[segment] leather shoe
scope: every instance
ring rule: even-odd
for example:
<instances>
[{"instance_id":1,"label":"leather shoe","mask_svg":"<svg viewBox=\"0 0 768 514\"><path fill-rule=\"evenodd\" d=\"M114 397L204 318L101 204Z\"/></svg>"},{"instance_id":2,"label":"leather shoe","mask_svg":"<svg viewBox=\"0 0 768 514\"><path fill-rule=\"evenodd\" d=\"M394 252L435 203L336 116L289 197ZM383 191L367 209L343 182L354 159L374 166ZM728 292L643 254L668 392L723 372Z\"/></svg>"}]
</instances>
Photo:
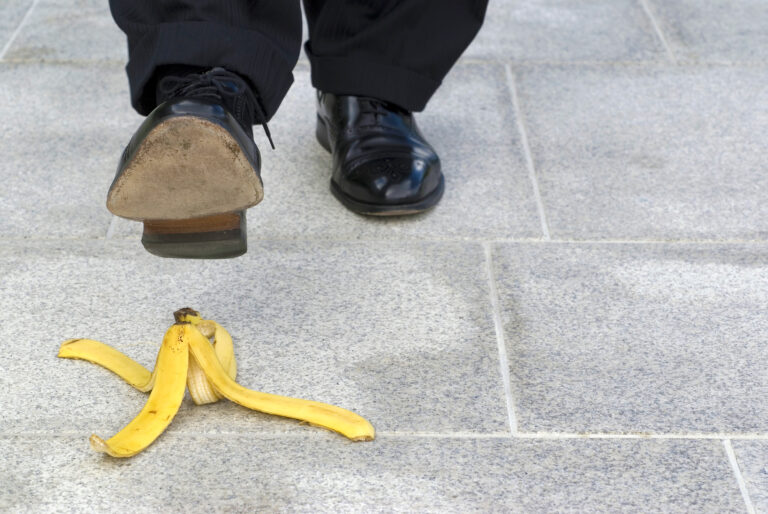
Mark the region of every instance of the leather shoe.
<instances>
[{"instance_id":1,"label":"leather shoe","mask_svg":"<svg viewBox=\"0 0 768 514\"><path fill-rule=\"evenodd\" d=\"M257 100L245 80L234 73L219 67L206 72L164 76L157 84L157 106L147 117L130 140L118 163L117 172L107 197L107 207L114 215L144 222L142 243L149 252L164 257L199 258L220 258L237 256L246 252L245 209L260 202L263 196L260 153L252 137L252 124L264 117Z\"/></svg>"},{"instance_id":2,"label":"leather shoe","mask_svg":"<svg viewBox=\"0 0 768 514\"><path fill-rule=\"evenodd\" d=\"M411 113L395 105L375 98L318 92L317 128L316 135L319 143L334 156L330 191L345 207L359 214L374 215L404 215L422 212L436 205L444 192L444 180L439 159L435 151L422 135Z\"/></svg>"}]
</instances>

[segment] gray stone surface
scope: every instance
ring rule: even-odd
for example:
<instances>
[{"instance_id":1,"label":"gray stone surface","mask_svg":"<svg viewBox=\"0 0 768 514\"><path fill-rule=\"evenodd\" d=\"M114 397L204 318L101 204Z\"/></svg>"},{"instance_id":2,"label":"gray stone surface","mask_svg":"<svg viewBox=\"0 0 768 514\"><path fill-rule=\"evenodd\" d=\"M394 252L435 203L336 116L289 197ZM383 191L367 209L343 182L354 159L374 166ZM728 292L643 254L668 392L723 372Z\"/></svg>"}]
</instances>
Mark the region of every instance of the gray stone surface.
<instances>
[{"instance_id":1,"label":"gray stone surface","mask_svg":"<svg viewBox=\"0 0 768 514\"><path fill-rule=\"evenodd\" d=\"M278 150L272 151L258 126L255 136L263 156L262 176L265 184L265 200L248 212L249 238L378 239L413 239L541 237L541 230L516 126L503 67L499 65L458 65L451 73L425 113L417 118L426 137L434 144L441 158L446 179L446 192L442 202L432 211L416 217L389 219L363 217L347 211L329 192L331 157L315 140L315 103L307 67L301 65L296 72L296 82L270 125ZM142 224L119 219L115 226L114 237L139 237Z\"/></svg>"},{"instance_id":2,"label":"gray stone surface","mask_svg":"<svg viewBox=\"0 0 768 514\"><path fill-rule=\"evenodd\" d=\"M768 512L768 441L763 440L759 441L733 440L732 444L742 475L747 486L749 497L757 513Z\"/></svg>"},{"instance_id":3,"label":"gray stone surface","mask_svg":"<svg viewBox=\"0 0 768 514\"><path fill-rule=\"evenodd\" d=\"M663 45L656 35L651 22L637 0L600 0L582 1L560 0L494 0L489 3L487 15L480 33L464 55L471 58L495 58L519 61L617 61L662 60L666 59Z\"/></svg>"},{"instance_id":4,"label":"gray stone surface","mask_svg":"<svg viewBox=\"0 0 768 514\"><path fill-rule=\"evenodd\" d=\"M649 0L659 20L660 25L676 57L683 60L710 61L768 61L768 4L763 0L741 0L737 1L725 0Z\"/></svg>"},{"instance_id":5,"label":"gray stone surface","mask_svg":"<svg viewBox=\"0 0 768 514\"><path fill-rule=\"evenodd\" d=\"M370 443L350 443L327 436L307 437L181 437L167 433L142 455L130 460L116 460L97 455L88 448L84 438L0 438L0 450L11 466L0 494L0 506L16 511L39 511L57 507L75 511L122 511L209 512L213 511L368 512L743 512L745 507L719 441L608 441L604 440L532 441L526 440L381 437Z\"/></svg>"},{"instance_id":6,"label":"gray stone surface","mask_svg":"<svg viewBox=\"0 0 768 514\"><path fill-rule=\"evenodd\" d=\"M566 66L520 69L518 84L520 99L529 132L530 145L553 238L600 239L620 238L765 240L768 236L768 176L765 172L765 134L768 129L768 70L760 67Z\"/></svg>"},{"instance_id":7,"label":"gray stone surface","mask_svg":"<svg viewBox=\"0 0 768 514\"><path fill-rule=\"evenodd\" d=\"M2 57L2 51L8 43L12 35L19 25L32 3L32 0L4 0L0 5L0 57Z\"/></svg>"},{"instance_id":8,"label":"gray stone surface","mask_svg":"<svg viewBox=\"0 0 768 514\"><path fill-rule=\"evenodd\" d=\"M765 433L768 426L768 380L765 341L768 336L768 320L763 313L768 301L768 245L525 244L495 246L494 260L518 422L520 431L655 433Z\"/></svg>"},{"instance_id":9,"label":"gray stone surface","mask_svg":"<svg viewBox=\"0 0 768 514\"><path fill-rule=\"evenodd\" d=\"M0 248L0 321L6 341L13 341L0 356L6 415L0 418L0 433L115 431L129 421L143 405L143 396L92 363L56 359L59 343L68 338L86 337L111 344L151 369L159 343L175 309L190 305L229 328L235 341L240 383L257 390L323 401L358 411L382 431L509 433L482 247L476 244L262 242L243 258L219 261L181 261L151 257L135 242L102 241L9 243ZM191 410L174 423L175 430L203 433L222 431L282 431L295 422L269 420L233 405Z\"/></svg>"},{"instance_id":10,"label":"gray stone surface","mask_svg":"<svg viewBox=\"0 0 768 514\"><path fill-rule=\"evenodd\" d=\"M768 133L768 68L764 1L701 0L492 0L483 30L417 120L442 157L448 187L443 202L429 214L407 219L368 219L350 214L329 194L330 158L314 140L314 104L307 60L298 63L295 85L270 124L279 149L273 153L258 128L255 135L264 157L265 201L249 212L249 254L225 261L164 260L145 254L138 241L141 225L111 217L103 204L118 158L142 119L131 109L125 72L126 42L103 0L38 0L0 0L0 51L9 43L0 67L0 322L4 344L0 357L0 512L272 511L311 512L744 512L746 507L720 438L730 437L756 511L768 511L767 379L768 213L764 134ZM379 432L376 442L355 445L337 434L247 410L228 401L197 407L187 398L167 432L145 454L117 461L93 453L86 443L91 432L107 437L126 425L147 398L95 364L56 358L62 340L82 336L102 340L150 368L173 310L189 304L223 323L234 336L241 383L258 390L324 401L354 410L371 420ZM544 241L517 121L526 130L553 242ZM494 321L502 321L512 396L505 395ZM505 65L514 71L522 119L517 119ZM495 287L489 281L483 245L491 246ZM648 6L676 59L670 59L647 11ZM506 399L514 405L517 431L509 430ZM494 320L491 290L497 290L502 320ZM655 244L648 239L699 241ZM654 438L620 436L652 432Z\"/></svg>"},{"instance_id":11,"label":"gray stone surface","mask_svg":"<svg viewBox=\"0 0 768 514\"><path fill-rule=\"evenodd\" d=\"M129 109L127 82L121 66L92 63L85 65L51 65L0 63L0 119L4 120L0 138L1 157L0 162L0 233L4 237L26 238L69 237L95 238L105 235L111 216L105 207L106 193L114 175L116 164L125 143L125 137L140 118Z\"/></svg>"},{"instance_id":12,"label":"gray stone surface","mask_svg":"<svg viewBox=\"0 0 768 514\"><path fill-rule=\"evenodd\" d=\"M127 45L125 36L112 19L108 2L100 0L41 0L31 13L23 29L8 51L6 58L41 61L98 60L111 60L123 63L127 61Z\"/></svg>"}]
</instances>

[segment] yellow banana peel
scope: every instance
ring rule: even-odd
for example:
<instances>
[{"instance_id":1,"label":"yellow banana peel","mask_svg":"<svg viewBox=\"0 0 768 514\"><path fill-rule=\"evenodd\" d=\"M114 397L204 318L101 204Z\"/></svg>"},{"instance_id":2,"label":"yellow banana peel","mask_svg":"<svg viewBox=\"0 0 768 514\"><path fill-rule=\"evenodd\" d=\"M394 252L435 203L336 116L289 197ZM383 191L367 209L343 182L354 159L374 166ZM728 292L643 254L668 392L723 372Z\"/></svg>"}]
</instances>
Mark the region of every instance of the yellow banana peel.
<instances>
[{"instance_id":1,"label":"yellow banana peel","mask_svg":"<svg viewBox=\"0 0 768 514\"><path fill-rule=\"evenodd\" d=\"M87 360L103 367L115 373L132 386L142 392L148 392L152 390L155 375L142 366L118 351L103 343L88 339L71 339L66 341L61 346L57 357Z\"/></svg>"},{"instance_id":2,"label":"yellow banana peel","mask_svg":"<svg viewBox=\"0 0 768 514\"><path fill-rule=\"evenodd\" d=\"M211 320L205 320L194 310L186 308L173 313L177 322L166 331L153 372L148 370L120 352L103 343L88 339L69 339L61 345L58 357L87 360L114 372L133 387L143 392L151 392L143 409L129 424L111 438L104 440L94 434L90 438L91 448L115 457L129 457L137 454L157 439L170 423L180 407L186 388L195 403L201 405L215 402L222 398L226 398L247 408L274 415L296 419L337 432L354 441L371 441L375 435L374 427L361 416L342 408L319 402L292 398L250 390L235 382L237 368L232 338L222 326Z\"/></svg>"},{"instance_id":3,"label":"yellow banana peel","mask_svg":"<svg viewBox=\"0 0 768 514\"><path fill-rule=\"evenodd\" d=\"M254 391L243 387L230 378L215 354L209 343L199 331L191 331L189 342L191 355L200 365L218 393L230 400L250 409L270 414L297 419L335 431L353 440L362 441L373 439L374 429L368 421L352 412L342 408L318 402L292 398Z\"/></svg>"},{"instance_id":4,"label":"yellow banana peel","mask_svg":"<svg viewBox=\"0 0 768 514\"><path fill-rule=\"evenodd\" d=\"M141 451L152 443L168 426L178 410L184 397L188 365L188 344L185 337L193 329L191 325L175 324L166 332L157 359L154 386L144 407L136 417L118 433L105 441L94 434L89 438L92 448L115 457L130 457Z\"/></svg>"}]
</instances>

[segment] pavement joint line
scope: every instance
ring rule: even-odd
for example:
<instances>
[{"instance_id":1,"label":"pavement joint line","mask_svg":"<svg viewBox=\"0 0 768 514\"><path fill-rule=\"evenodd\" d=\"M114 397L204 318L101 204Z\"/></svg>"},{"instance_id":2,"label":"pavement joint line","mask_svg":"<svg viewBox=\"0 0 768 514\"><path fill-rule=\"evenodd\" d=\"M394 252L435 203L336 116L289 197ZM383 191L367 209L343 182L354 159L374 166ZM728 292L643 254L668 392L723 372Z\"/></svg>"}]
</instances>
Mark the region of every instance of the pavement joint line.
<instances>
[{"instance_id":1,"label":"pavement joint line","mask_svg":"<svg viewBox=\"0 0 768 514\"><path fill-rule=\"evenodd\" d=\"M627 434L595 433L538 433L518 432L514 434L507 432L467 432L463 431L449 432L377 431L376 437L395 439L400 438L466 439L499 439L558 440L593 439L616 440L677 440L700 441L718 441L722 442L735 440L754 441L768 440L768 434ZM170 436L186 438L208 438L231 437L254 438L301 438L344 437L328 431L308 431L301 430L281 432L250 431L186 432L172 430L164 432ZM30 432L0 433L0 439L16 439L87 438L86 431L71 432ZM105 429L95 431L110 432Z\"/></svg>"},{"instance_id":2,"label":"pavement joint line","mask_svg":"<svg viewBox=\"0 0 768 514\"><path fill-rule=\"evenodd\" d=\"M336 435L328 431L308 432L299 431L285 432L250 432L246 431L226 432L202 432L196 433L167 430L162 435L183 438L204 438L213 439L225 437L234 438L275 438L279 437L294 438L302 437L310 439ZM88 439L88 434L86 430L81 432L64 432L54 433L38 432L0 433L0 440L6 439L73 439L78 438ZM109 433L110 431L105 429L103 430L96 429L89 432L92 433ZM163 444L159 440L158 444Z\"/></svg>"},{"instance_id":3,"label":"pavement joint line","mask_svg":"<svg viewBox=\"0 0 768 514\"><path fill-rule=\"evenodd\" d=\"M725 451L741 492L748 514L755 514L755 509L750 497L747 485L740 468L734 451L730 439L723 439L723 444Z\"/></svg>"},{"instance_id":4,"label":"pavement joint line","mask_svg":"<svg viewBox=\"0 0 768 514\"><path fill-rule=\"evenodd\" d=\"M660 440L713 440L722 441L724 436L731 439L754 441L768 440L768 434L635 434L603 433L535 433L517 431L513 434L499 432L483 433L461 432L406 432L390 431L388 432L377 432L377 435L389 437L413 437L436 438L496 438L553 440L592 439L617 439Z\"/></svg>"},{"instance_id":5,"label":"pavement joint line","mask_svg":"<svg viewBox=\"0 0 768 514\"><path fill-rule=\"evenodd\" d=\"M729 434L719 433L613 433L607 432L601 433L597 432L593 433L586 432L582 433L548 432L518 432L514 437L529 439L645 439L674 440L678 439L685 440L721 440L725 439L734 440L751 440L755 441L768 440L768 433L743 434L733 433Z\"/></svg>"},{"instance_id":6,"label":"pavement joint line","mask_svg":"<svg viewBox=\"0 0 768 514\"><path fill-rule=\"evenodd\" d=\"M486 273L489 285L489 293L491 304L495 335L498 349L499 365L502 382L505 396L509 427L512 434L516 434L518 430L518 425L513 395L511 389L511 382L509 374L509 364L505 341L503 324L501 320L501 313L499 303L499 299L493 269L493 262L491 245L488 243L483 243Z\"/></svg>"},{"instance_id":7,"label":"pavement joint line","mask_svg":"<svg viewBox=\"0 0 768 514\"><path fill-rule=\"evenodd\" d=\"M426 237L412 237L397 239L364 238L350 239L346 238L274 237L263 238L253 237L252 241L271 242L321 243L375 243L410 244L414 242L437 243L452 243L527 244L629 244L652 245L666 244L671 245L755 245L759 246L768 244L768 240L751 239L753 240L677 239L666 240L638 239L555 239L545 240L541 238L486 238L458 237L444 238ZM105 236L82 237L0 237L0 242L8 243L13 242L17 243L26 242L33 243L106 241ZM131 236L113 237L108 242L119 244L134 243L140 239L140 235L136 234Z\"/></svg>"},{"instance_id":8,"label":"pavement joint line","mask_svg":"<svg viewBox=\"0 0 768 514\"><path fill-rule=\"evenodd\" d=\"M250 432L241 430L230 432L225 431L217 432L200 432L196 433L167 430L164 435L183 438L208 438L213 439L225 437L230 438L299 438L314 439L328 437L345 439L341 435L325 430L315 430L280 432L263 432L256 431ZM514 439L510 432L491 432L487 433L461 432L414 432L376 431L376 437L395 439L400 438L468 439ZM74 432L34 432L0 433L0 440L6 439L51 439L88 438L86 431ZM109 430L98 430L94 432L109 432Z\"/></svg>"},{"instance_id":9,"label":"pavement joint line","mask_svg":"<svg viewBox=\"0 0 768 514\"><path fill-rule=\"evenodd\" d=\"M416 438L453 439L514 439L513 433L508 432L493 432L485 433L463 432L448 432L444 433L436 432L412 432L385 431L376 433L377 437L380 436L386 438Z\"/></svg>"},{"instance_id":10,"label":"pavement joint line","mask_svg":"<svg viewBox=\"0 0 768 514\"><path fill-rule=\"evenodd\" d=\"M4 57L14 42L20 32L26 23L32 12L38 4L40 0L33 0L30 6L13 32L0 52L0 61L4 61Z\"/></svg>"},{"instance_id":11,"label":"pavement joint line","mask_svg":"<svg viewBox=\"0 0 768 514\"><path fill-rule=\"evenodd\" d=\"M646 244L650 245L655 244L674 244L693 245L697 244L716 245L734 245L747 244L764 245L768 243L768 240L732 240L694 239L690 240L686 239L659 240L647 239L553 239L544 241L539 239L499 239L492 242L501 243L538 243L577 244Z\"/></svg>"},{"instance_id":12,"label":"pavement joint line","mask_svg":"<svg viewBox=\"0 0 768 514\"><path fill-rule=\"evenodd\" d=\"M643 9L650 20L656 34L660 40L668 56L672 63L676 64L677 60L656 18L647 0L639 0L640 3Z\"/></svg>"},{"instance_id":13,"label":"pavement joint line","mask_svg":"<svg viewBox=\"0 0 768 514\"><path fill-rule=\"evenodd\" d=\"M517 126L524 152L529 178L533 189L534 197L536 203L543 235L546 240L551 239L549 228L540 191L539 185L527 136L527 130L519 102L514 75L509 64L505 64L505 70L507 83L513 106Z\"/></svg>"}]
</instances>

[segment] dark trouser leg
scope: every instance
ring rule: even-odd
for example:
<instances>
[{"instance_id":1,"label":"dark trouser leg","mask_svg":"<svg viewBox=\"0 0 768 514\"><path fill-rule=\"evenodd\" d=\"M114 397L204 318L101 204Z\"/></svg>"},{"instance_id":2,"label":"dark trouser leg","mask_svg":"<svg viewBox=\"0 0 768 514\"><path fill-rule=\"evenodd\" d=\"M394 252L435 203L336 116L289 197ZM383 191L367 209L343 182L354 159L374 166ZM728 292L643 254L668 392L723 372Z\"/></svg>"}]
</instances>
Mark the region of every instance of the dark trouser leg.
<instances>
[{"instance_id":1,"label":"dark trouser leg","mask_svg":"<svg viewBox=\"0 0 768 514\"><path fill-rule=\"evenodd\" d=\"M162 65L185 65L207 67L221 66L238 73L251 82L260 97L268 119L274 114L293 81L292 70L298 58L301 45L301 16L299 0L109 0L113 18L128 38L129 61L126 67L131 93L131 103L139 114L147 115L155 106L155 90L156 72Z\"/></svg>"},{"instance_id":2,"label":"dark trouser leg","mask_svg":"<svg viewBox=\"0 0 768 514\"><path fill-rule=\"evenodd\" d=\"M320 90L334 93L376 97L394 103L412 111L422 110L449 70L472 40L482 25L488 0L304 0L311 38L305 47L311 61L313 85Z\"/></svg>"}]
</instances>

